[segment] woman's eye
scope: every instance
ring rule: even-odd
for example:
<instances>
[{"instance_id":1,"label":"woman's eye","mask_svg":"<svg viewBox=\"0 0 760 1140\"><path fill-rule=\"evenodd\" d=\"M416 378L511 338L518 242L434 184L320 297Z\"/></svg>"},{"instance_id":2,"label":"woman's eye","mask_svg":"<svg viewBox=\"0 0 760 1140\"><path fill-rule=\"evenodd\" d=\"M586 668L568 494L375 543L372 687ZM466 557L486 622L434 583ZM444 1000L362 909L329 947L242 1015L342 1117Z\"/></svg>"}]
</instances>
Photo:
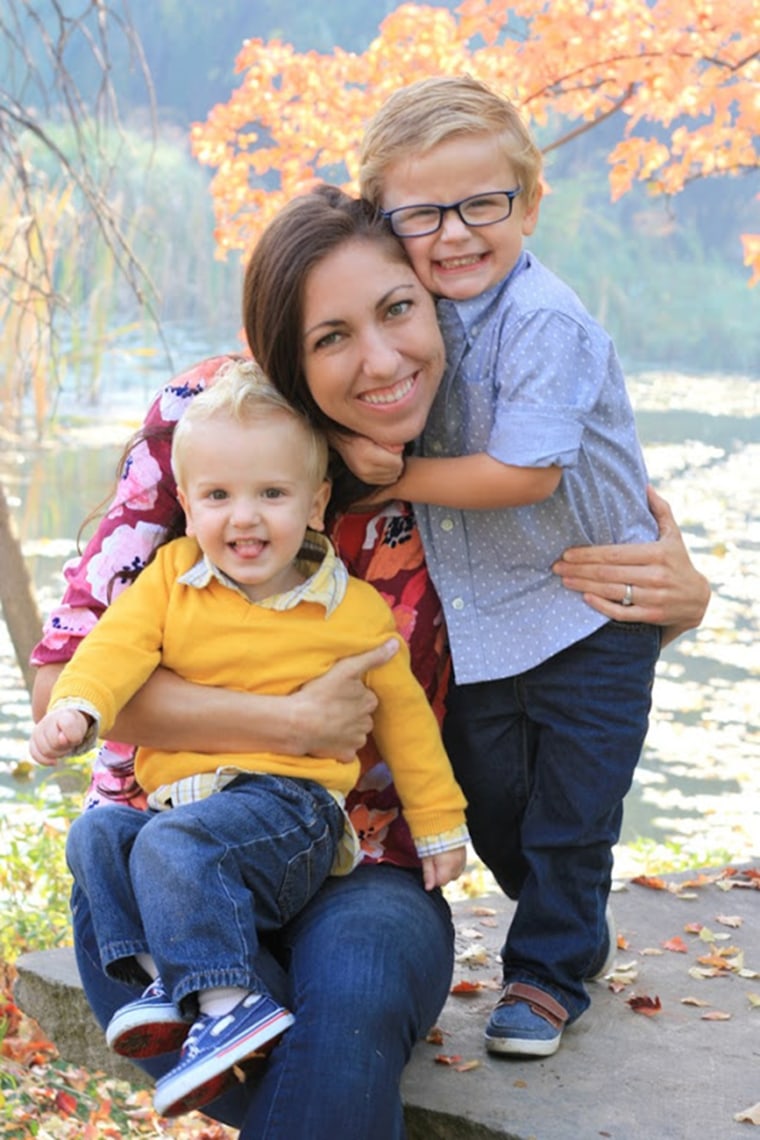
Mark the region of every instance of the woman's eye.
<instances>
[{"instance_id":1,"label":"woman's eye","mask_svg":"<svg viewBox=\"0 0 760 1140\"><path fill-rule=\"evenodd\" d=\"M390 317L394 317L403 315L411 309L413 303L409 300L401 300L395 302L390 305L387 311Z\"/></svg>"},{"instance_id":2,"label":"woman's eye","mask_svg":"<svg viewBox=\"0 0 760 1140\"><path fill-rule=\"evenodd\" d=\"M315 350L330 347L338 343L341 338L341 333L336 331L324 335L317 340L314 345Z\"/></svg>"}]
</instances>

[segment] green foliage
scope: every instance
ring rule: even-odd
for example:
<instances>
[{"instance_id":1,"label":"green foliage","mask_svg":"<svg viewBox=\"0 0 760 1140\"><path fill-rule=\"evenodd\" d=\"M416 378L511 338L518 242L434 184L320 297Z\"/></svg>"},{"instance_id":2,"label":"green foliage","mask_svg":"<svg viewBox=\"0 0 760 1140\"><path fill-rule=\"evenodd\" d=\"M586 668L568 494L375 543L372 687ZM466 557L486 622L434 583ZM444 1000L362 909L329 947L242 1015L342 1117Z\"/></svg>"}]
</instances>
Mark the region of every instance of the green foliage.
<instances>
[{"instance_id":1,"label":"green foliage","mask_svg":"<svg viewBox=\"0 0 760 1140\"><path fill-rule=\"evenodd\" d=\"M65 840L69 825L81 810L81 785L84 779L84 768L70 768L71 783L78 785L77 790L54 792L43 785L35 794L14 796L13 810L6 813L0 848L0 912L3 916L0 928L0 960L10 964L22 953L71 943L69 904L71 880L65 861Z\"/></svg>"},{"instance_id":2,"label":"green foliage","mask_svg":"<svg viewBox=\"0 0 760 1140\"><path fill-rule=\"evenodd\" d=\"M675 840L660 842L650 838L640 838L626 846L642 869L639 873L652 875L694 870L701 868L730 866L734 860L732 853L724 849L695 848L693 844L689 845Z\"/></svg>"},{"instance_id":3,"label":"green foliage","mask_svg":"<svg viewBox=\"0 0 760 1140\"><path fill-rule=\"evenodd\" d=\"M529 244L539 257L575 289L586 306L608 330L628 368L673 367L698 372L713 371L757 374L760 357L760 324L757 320L757 293L748 286L736 243L725 253L692 221L701 208L679 198L677 216L663 200L654 202L639 188L615 205L610 203L601 171L588 170L550 177L551 191L543 200L539 225Z\"/></svg>"}]
</instances>

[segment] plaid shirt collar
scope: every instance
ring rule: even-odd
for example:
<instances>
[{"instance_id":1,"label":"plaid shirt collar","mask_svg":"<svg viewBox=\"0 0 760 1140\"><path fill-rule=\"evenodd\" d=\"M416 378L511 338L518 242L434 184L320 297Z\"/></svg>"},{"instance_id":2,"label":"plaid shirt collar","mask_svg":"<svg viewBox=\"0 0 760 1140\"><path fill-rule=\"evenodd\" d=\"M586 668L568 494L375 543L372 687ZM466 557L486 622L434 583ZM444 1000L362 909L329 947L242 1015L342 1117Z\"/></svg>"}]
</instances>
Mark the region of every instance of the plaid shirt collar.
<instances>
[{"instance_id":1,"label":"plaid shirt collar","mask_svg":"<svg viewBox=\"0 0 760 1140\"><path fill-rule=\"evenodd\" d=\"M293 608L302 602L314 602L324 607L328 618L344 598L349 574L326 536L315 531L308 530L295 564L297 569L306 576L305 581L285 593L273 595L255 603L263 608L279 611ZM181 583L199 589L207 587L213 579L247 598L236 582L214 565L204 554L193 567L178 578Z\"/></svg>"}]
</instances>

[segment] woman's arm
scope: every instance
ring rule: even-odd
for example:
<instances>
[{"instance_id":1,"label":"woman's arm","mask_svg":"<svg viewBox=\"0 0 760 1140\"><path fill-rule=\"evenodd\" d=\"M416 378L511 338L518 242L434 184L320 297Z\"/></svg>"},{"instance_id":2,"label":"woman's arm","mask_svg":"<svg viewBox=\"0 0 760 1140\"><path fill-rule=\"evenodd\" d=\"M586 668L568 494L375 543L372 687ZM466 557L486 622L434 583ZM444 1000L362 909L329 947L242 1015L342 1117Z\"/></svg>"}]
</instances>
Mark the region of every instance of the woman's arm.
<instances>
[{"instance_id":1,"label":"woman's arm","mask_svg":"<svg viewBox=\"0 0 760 1140\"><path fill-rule=\"evenodd\" d=\"M394 656L399 643L393 638L377 649L340 661L325 674L287 696L254 695L193 684L160 667L121 712L110 735L114 740L156 748L201 750L211 752L274 751L289 755L331 756L350 761L369 736L377 698L362 682L368 671L378 667ZM45 713L52 688L63 665L46 665L37 669L31 707L36 721Z\"/></svg>"},{"instance_id":2,"label":"woman's arm","mask_svg":"<svg viewBox=\"0 0 760 1140\"><path fill-rule=\"evenodd\" d=\"M660 532L658 541L648 543L581 547L568 549L552 569L561 577L565 587L582 593L586 602L601 613L618 621L655 623L663 626L663 646L683 633L698 626L702 621L710 599L710 583L694 566L668 503L650 487L648 491L649 505ZM632 586L632 605L620 605L627 585Z\"/></svg>"}]
</instances>

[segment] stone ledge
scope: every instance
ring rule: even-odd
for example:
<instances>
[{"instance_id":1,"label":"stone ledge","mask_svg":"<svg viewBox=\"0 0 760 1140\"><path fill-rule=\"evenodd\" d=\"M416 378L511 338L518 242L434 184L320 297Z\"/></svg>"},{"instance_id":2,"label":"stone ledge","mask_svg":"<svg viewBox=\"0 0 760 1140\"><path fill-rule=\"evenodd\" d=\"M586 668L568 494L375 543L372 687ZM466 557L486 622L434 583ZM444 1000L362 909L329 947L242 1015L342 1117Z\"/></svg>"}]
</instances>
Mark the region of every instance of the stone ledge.
<instances>
[{"instance_id":1,"label":"stone ledge","mask_svg":"<svg viewBox=\"0 0 760 1140\"><path fill-rule=\"evenodd\" d=\"M760 1011L753 1009L748 994L760 991L760 980L734 974L702 980L687 973L710 948L683 928L693 922L730 935L728 943L744 951L746 967L760 972L760 890L736 889L725 895L714 883L685 893L691 897L629 885L612 898L619 933L629 945L618 953L618 963L635 963L636 981L615 995L604 983L592 984L592 1008L565 1034L560 1051L549 1059L519 1060L489 1057L482 1047L483 1028L498 991L499 949L513 906L498 895L454 904L458 959L455 977L481 984L469 997L451 996L439 1020L443 1045L419 1044L404 1075L402 1088L409 1140L599 1140L690 1140L697 1135L709 1140L743 1140L747 1131L732 1118L758 1100L757 1058L760 1047ZM70 949L26 954L19 959L16 998L22 1009L37 1020L67 1060L139 1082L141 1071L110 1054L84 998ZM634 1014L626 1003L633 994L659 997L663 1009L654 1018ZM723 1021L703 1021L705 1009L683 1003L685 997L696 997L731 1017ZM466 1072L434 1061L438 1053L480 1063ZM662 943L678 935L687 943L687 953L667 952ZM729 930L715 919L718 915L738 916L742 925ZM687 876L668 876L673 884Z\"/></svg>"}]
</instances>

